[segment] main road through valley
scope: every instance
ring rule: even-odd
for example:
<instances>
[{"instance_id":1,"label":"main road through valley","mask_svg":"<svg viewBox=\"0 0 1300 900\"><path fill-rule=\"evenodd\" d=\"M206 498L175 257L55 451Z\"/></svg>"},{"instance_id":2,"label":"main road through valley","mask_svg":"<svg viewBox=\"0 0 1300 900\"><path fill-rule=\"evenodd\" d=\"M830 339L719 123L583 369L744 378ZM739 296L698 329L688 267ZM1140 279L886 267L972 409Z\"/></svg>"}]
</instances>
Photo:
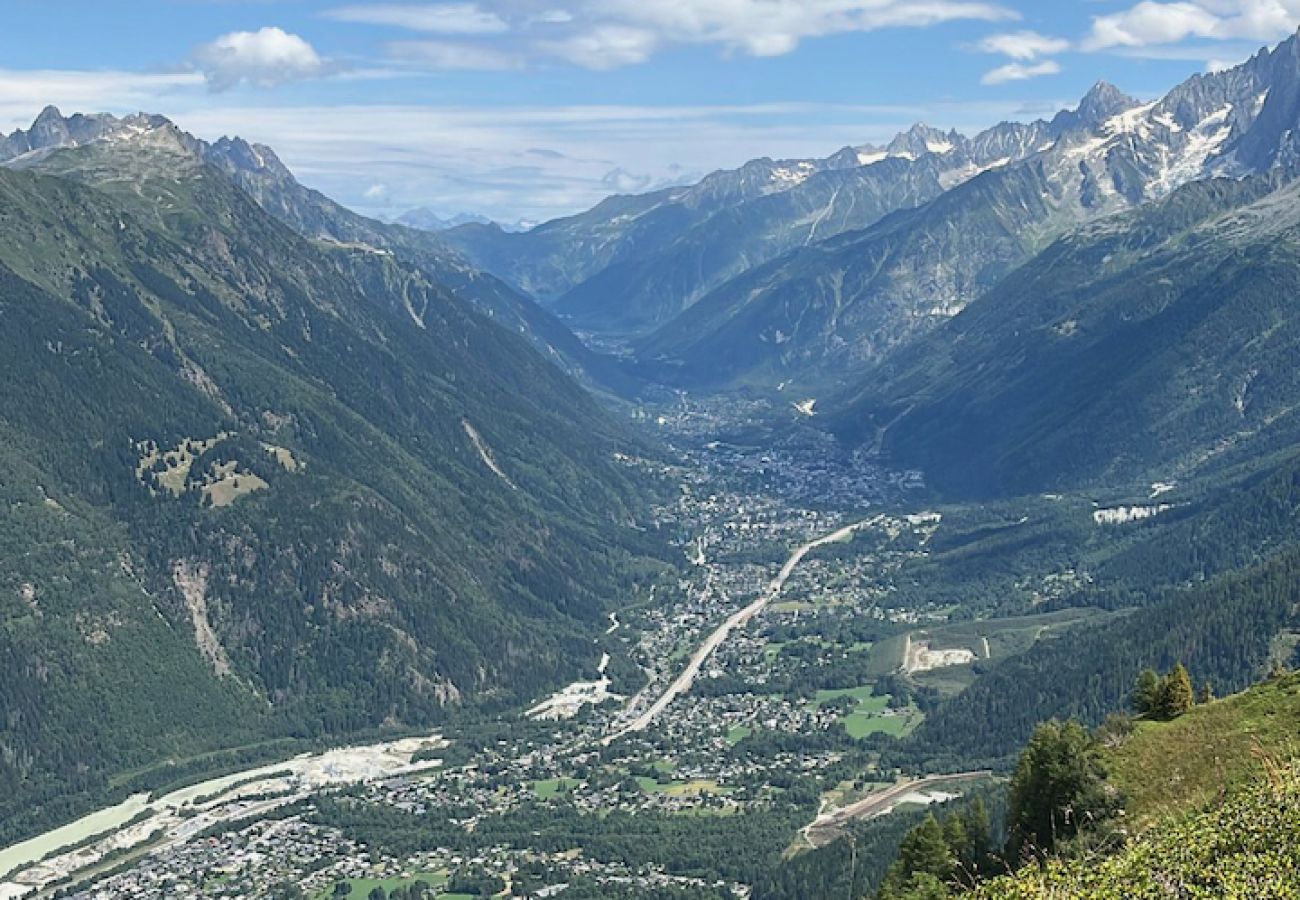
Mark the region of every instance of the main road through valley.
<instances>
[{"instance_id":1,"label":"main road through valley","mask_svg":"<svg viewBox=\"0 0 1300 900\"><path fill-rule=\"evenodd\" d=\"M780 595L787 581L809 552L821 546L846 540L858 530L872 523L874 519L852 524L802 545L794 550L762 595L752 603L729 617L707 637L691 657L685 669L650 706L630 722L605 737L601 743L608 745L629 734L646 729L677 697L690 689L704 662L727 638L731 631L746 624Z\"/></svg>"}]
</instances>

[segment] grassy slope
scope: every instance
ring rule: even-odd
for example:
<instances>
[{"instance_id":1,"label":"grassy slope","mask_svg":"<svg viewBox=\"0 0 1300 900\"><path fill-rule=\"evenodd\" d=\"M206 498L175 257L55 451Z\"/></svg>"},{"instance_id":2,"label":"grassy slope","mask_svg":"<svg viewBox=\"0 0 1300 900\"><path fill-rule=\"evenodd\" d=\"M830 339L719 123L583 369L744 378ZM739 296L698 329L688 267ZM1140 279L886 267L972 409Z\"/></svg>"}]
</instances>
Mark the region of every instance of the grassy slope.
<instances>
[{"instance_id":1,"label":"grassy slope","mask_svg":"<svg viewBox=\"0 0 1300 900\"><path fill-rule=\"evenodd\" d=\"M1259 783L1204 811L1168 822L1141 836L1120 853L1099 861L1094 859L1050 864L1044 869L1030 868L1016 876L993 880L972 896L986 900L1018 900L1022 898L1097 898L1133 900L1180 897L1284 900L1300 896L1300 779L1290 770L1276 780Z\"/></svg>"},{"instance_id":2,"label":"grassy slope","mask_svg":"<svg viewBox=\"0 0 1300 900\"><path fill-rule=\"evenodd\" d=\"M990 900L1025 898L1162 898L1166 897L1263 898L1300 897L1300 774L1295 765L1296 727L1300 720L1300 676L1290 676L1196 708L1171 723L1142 723L1131 737L1111 753L1112 779L1127 795L1128 827L1139 835L1115 856L1058 862L990 882L975 895Z\"/></svg>"},{"instance_id":3,"label":"grassy slope","mask_svg":"<svg viewBox=\"0 0 1300 900\"><path fill-rule=\"evenodd\" d=\"M1127 797L1129 814L1140 825L1215 801L1227 789L1261 780L1272 769L1297 756L1300 745L1300 675L1290 675L1227 698L1202 705L1172 722L1143 722L1112 756L1112 777Z\"/></svg>"}]
</instances>

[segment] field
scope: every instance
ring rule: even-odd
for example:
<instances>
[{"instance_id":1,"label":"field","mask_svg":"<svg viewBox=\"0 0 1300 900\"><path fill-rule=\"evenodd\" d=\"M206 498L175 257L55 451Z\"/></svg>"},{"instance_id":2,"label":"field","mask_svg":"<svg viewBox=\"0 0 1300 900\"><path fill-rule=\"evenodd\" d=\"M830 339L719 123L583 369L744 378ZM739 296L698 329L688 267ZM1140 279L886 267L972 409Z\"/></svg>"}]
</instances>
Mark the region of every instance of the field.
<instances>
[{"instance_id":1,"label":"field","mask_svg":"<svg viewBox=\"0 0 1300 900\"><path fill-rule=\"evenodd\" d=\"M723 787L713 780L699 779L688 781L674 781L665 783L649 777L642 776L635 778L638 784L644 792L648 794L659 793L675 797L696 797L705 795L724 796L733 792L733 788Z\"/></svg>"},{"instance_id":2,"label":"field","mask_svg":"<svg viewBox=\"0 0 1300 900\"><path fill-rule=\"evenodd\" d=\"M431 873L418 873L410 877L395 876L383 879L349 879L345 882L350 885L351 891L345 896L359 900L363 900L376 888L382 888L387 892L412 885L417 881L424 881L432 888L437 889L446 885L450 876L445 870ZM438 894L442 900L474 900L469 895L451 894ZM331 891L327 891L317 895L316 900L327 900L335 895Z\"/></svg>"},{"instance_id":3,"label":"field","mask_svg":"<svg viewBox=\"0 0 1300 900\"><path fill-rule=\"evenodd\" d=\"M581 783L576 780L565 778L553 778L534 782L534 793L540 799L546 800L568 792L575 788Z\"/></svg>"},{"instance_id":4,"label":"field","mask_svg":"<svg viewBox=\"0 0 1300 900\"><path fill-rule=\"evenodd\" d=\"M729 744L734 745L748 737L754 732L751 727L737 725L732 727L728 731L726 738Z\"/></svg>"},{"instance_id":5,"label":"field","mask_svg":"<svg viewBox=\"0 0 1300 900\"><path fill-rule=\"evenodd\" d=\"M814 708L819 708L827 702L843 697L851 697L857 701L857 706L841 720L849 736L855 739L860 739L875 733L882 733L898 736L908 733L918 725L923 716L913 708L893 713L888 709L889 696L875 696L871 685L849 689L818 691L812 702Z\"/></svg>"}]
</instances>

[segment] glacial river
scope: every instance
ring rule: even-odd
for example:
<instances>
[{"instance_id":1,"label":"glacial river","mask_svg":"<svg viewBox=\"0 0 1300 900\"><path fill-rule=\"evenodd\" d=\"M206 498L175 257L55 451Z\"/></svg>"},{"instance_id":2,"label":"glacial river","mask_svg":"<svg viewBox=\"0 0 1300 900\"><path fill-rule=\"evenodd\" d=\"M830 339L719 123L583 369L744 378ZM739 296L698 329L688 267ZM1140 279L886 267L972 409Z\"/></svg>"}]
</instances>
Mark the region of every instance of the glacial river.
<instances>
[{"instance_id":1,"label":"glacial river","mask_svg":"<svg viewBox=\"0 0 1300 900\"><path fill-rule=\"evenodd\" d=\"M137 794L115 806L109 807L0 851L0 900L22 897L97 863L109 852L136 847L161 831L163 843L180 843L212 824L249 815L257 805L240 799L244 795L275 790L282 799L260 802L260 807L287 802L328 786L359 783L421 770L437 765L436 761L412 762L415 753L423 748L446 745L439 735L429 735L373 744L338 748L321 753L307 754L204 781L152 799L146 794ZM104 838L74 850L67 849L100 834ZM145 811L150 817L128 828L127 824Z\"/></svg>"}]
</instances>

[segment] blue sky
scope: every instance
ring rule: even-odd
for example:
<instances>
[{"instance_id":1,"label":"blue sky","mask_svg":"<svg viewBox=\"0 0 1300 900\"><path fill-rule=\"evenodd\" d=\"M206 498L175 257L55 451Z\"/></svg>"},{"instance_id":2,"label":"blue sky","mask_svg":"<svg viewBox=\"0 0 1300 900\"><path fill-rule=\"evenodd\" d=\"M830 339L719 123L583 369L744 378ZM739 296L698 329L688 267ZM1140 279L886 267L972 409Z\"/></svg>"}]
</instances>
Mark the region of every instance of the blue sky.
<instances>
[{"instance_id":1,"label":"blue sky","mask_svg":"<svg viewBox=\"0 0 1300 900\"><path fill-rule=\"evenodd\" d=\"M47 102L70 111L162 112L202 138L236 134L272 145L304 181L365 212L382 216L425 205L444 215L470 210L506 220L536 220L584 209L611 192L647 189L757 157L826 156L843 145L881 142L916 121L972 132L1001 120L1033 118L1072 104L1103 77L1136 96L1156 96L1194 72L1236 63L1300 26L1300 0L604 0L449 0L437 3L287 0L0 0L0 132L26 126Z\"/></svg>"}]
</instances>

